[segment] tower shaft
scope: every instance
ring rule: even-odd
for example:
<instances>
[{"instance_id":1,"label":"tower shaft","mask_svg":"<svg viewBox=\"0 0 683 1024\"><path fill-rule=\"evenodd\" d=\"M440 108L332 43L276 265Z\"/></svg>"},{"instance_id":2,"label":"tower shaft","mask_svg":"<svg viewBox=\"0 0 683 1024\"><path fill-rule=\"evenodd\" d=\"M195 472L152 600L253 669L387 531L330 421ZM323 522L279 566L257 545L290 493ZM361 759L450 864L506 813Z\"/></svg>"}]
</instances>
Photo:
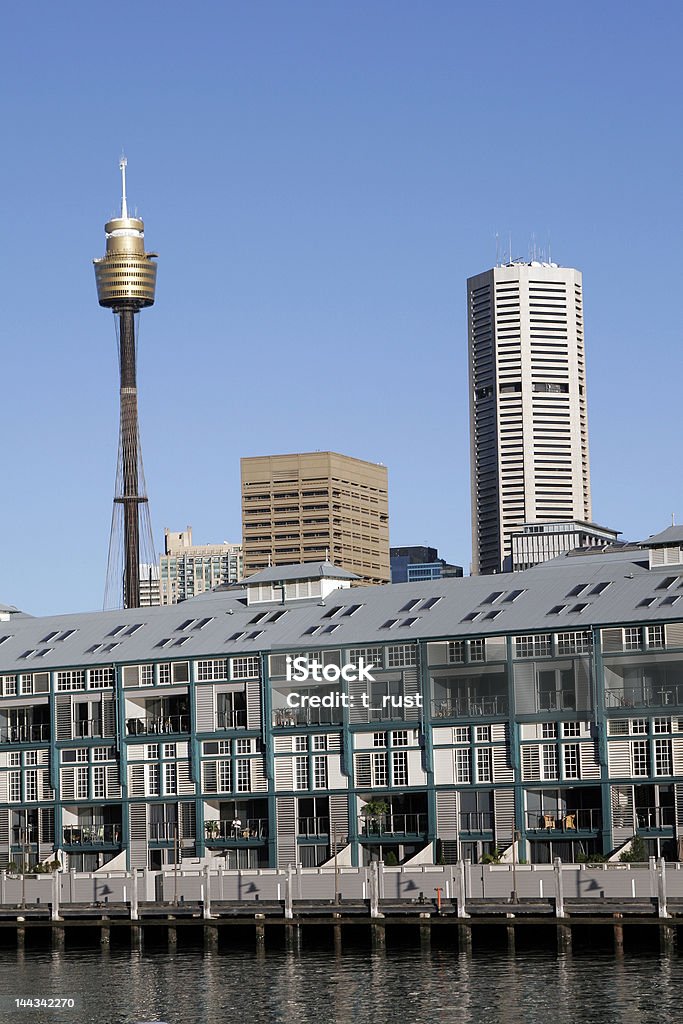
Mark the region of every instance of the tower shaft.
<instances>
[{"instance_id":1,"label":"tower shaft","mask_svg":"<svg viewBox=\"0 0 683 1024\"><path fill-rule=\"evenodd\" d=\"M147 501L146 496L139 494L139 439L136 364L135 311L131 309L124 309L119 312L120 411L121 482L123 493L115 497L115 502L123 504L124 558L124 602L126 607L140 607L140 523L139 506Z\"/></svg>"}]
</instances>

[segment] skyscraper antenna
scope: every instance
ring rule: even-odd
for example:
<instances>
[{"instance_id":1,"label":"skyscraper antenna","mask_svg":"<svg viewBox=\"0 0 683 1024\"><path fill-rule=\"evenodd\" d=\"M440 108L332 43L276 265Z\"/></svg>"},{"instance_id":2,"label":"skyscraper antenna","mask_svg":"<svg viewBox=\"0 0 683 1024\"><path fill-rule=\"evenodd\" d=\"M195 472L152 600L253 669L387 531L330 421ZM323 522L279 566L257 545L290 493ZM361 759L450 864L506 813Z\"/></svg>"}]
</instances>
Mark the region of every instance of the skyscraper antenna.
<instances>
[{"instance_id":1,"label":"skyscraper antenna","mask_svg":"<svg viewBox=\"0 0 683 1024\"><path fill-rule=\"evenodd\" d=\"M500 265L501 260L500 259L500 244L499 233L497 232L495 233L496 247L496 266Z\"/></svg>"},{"instance_id":2,"label":"skyscraper antenna","mask_svg":"<svg viewBox=\"0 0 683 1024\"><path fill-rule=\"evenodd\" d=\"M122 154L119 165L121 171L122 183L121 215L121 218L126 219L128 218L128 214L126 190L126 174L127 160L124 154Z\"/></svg>"}]
</instances>

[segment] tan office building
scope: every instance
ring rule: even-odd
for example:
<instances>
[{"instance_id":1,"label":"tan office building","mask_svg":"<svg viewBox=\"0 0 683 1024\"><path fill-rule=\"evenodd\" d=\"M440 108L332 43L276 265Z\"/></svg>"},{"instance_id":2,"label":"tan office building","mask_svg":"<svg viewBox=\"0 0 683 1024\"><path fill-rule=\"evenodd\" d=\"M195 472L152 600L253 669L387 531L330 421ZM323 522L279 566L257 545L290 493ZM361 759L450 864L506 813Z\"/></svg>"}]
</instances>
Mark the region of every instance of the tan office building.
<instances>
[{"instance_id":1,"label":"tan office building","mask_svg":"<svg viewBox=\"0 0 683 1024\"><path fill-rule=\"evenodd\" d=\"M296 563L329 561L356 574L366 583L385 583L390 581L387 470L385 466L330 452L309 453L241 458L243 546L245 577L266 567Z\"/></svg>"}]
</instances>

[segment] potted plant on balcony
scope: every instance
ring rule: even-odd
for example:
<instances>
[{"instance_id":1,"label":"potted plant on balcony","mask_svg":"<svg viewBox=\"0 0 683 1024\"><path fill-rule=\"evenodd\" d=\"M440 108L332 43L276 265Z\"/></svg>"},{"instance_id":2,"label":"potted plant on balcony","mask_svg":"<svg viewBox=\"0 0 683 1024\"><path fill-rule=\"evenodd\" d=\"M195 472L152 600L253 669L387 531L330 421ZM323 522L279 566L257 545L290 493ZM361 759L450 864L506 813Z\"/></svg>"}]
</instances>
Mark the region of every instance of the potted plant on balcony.
<instances>
[{"instance_id":1,"label":"potted plant on balcony","mask_svg":"<svg viewBox=\"0 0 683 1024\"><path fill-rule=\"evenodd\" d=\"M215 820L207 820L205 823L206 834L209 839L216 839L219 834L219 821L214 819Z\"/></svg>"},{"instance_id":2,"label":"potted plant on balcony","mask_svg":"<svg viewBox=\"0 0 683 1024\"><path fill-rule=\"evenodd\" d=\"M374 832L379 834L384 817L389 811L389 804L385 801L381 799L371 799L364 804L361 811L366 820L366 833Z\"/></svg>"}]
</instances>

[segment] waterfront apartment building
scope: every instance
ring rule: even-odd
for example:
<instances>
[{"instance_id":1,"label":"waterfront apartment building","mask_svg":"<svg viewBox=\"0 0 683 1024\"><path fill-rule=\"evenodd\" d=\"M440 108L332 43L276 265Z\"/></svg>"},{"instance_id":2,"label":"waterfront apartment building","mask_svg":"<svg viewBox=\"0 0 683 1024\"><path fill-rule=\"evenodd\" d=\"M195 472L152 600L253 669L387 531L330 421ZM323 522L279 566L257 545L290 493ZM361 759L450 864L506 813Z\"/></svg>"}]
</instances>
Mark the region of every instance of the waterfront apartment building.
<instances>
[{"instance_id":1,"label":"waterfront apartment building","mask_svg":"<svg viewBox=\"0 0 683 1024\"><path fill-rule=\"evenodd\" d=\"M511 555L511 537L523 524L578 520L591 521L591 510L582 285L582 275L578 270L534 262L501 265L467 280L468 307L473 573L480 574L500 572Z\"/></svg>"},{"instance_id":2,"label":"waterfront apartment building","mask_svg":"<svg viewBox=\"0 0 683 1024\"><path fill-rule=\"evenodd\" d=\"M241 471L244 571L247 576L265 567L328 560L356 574L363 582L379 584L390 582L387 468L383 466L332 452L264 456L241 459Z\"/></svg>"},{"instance_id":3,"label":"waterfront apartment building","mask_svg":"<svg viewBox=\"0 0 683 1024\"><path fill-rule=\"evenodd\" d=\"M235 583L241 579L243 574L242 544L226 542L212 545L193 545L192 540L192 529L189 525L185 531L175 532L165 529L165 552L161 556L158 570L160 601L162 605L175 604L217 587Z\"/></svg>"},{"instance_id":4,"label":"waterfront apartment building","mask_svg":"<svg viewBox=\"0 0 683 1024\"><path fill-rule=\"evenodd\" d=\"M518 531L511 534L511 554L505 565L505 571L517 571L529 568L572 550L591 548L603 548L618 543L619 532L591 523L576 521L562 521L562 522L522 524Z\"/></svg>"},{"instance_id":5,"label":"waterfront apartment building","mask_svg":"<svg viewBox=\"0 0 683 1024\"><path fill-rule=\"evenodd\" d=\"M676 859L683 849L683 528L674 527L640 545L566 558L517 573L374 587L353 586L353 574L325 563L265 569L240 589L208 592L177 606L35 618L5 606L0 632L0 865L58 858L70 869L165 867L176 861L236 867L319 865L336 855L339 864L360 864L392 855L402 863L450 862L508 849L518 832L521 856L535 864L613 854L637 835L651 854ZM304 680L293 675L289 658L304 658Z\"/></svg>"}]
</instances>

